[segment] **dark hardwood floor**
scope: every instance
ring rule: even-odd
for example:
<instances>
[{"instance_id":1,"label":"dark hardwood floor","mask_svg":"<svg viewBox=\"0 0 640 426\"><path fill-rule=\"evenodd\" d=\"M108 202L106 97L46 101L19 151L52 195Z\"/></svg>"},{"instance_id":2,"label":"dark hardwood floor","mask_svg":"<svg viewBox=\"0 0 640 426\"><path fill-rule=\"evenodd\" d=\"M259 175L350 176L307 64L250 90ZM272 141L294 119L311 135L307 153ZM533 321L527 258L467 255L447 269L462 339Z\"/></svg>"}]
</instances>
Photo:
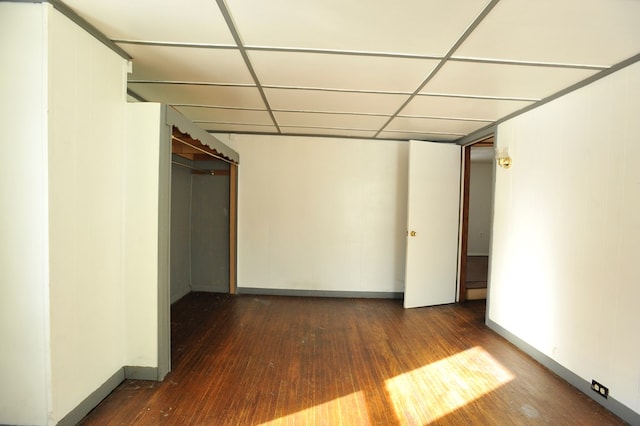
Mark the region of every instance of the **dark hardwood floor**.
<instances>
[{"instance_id":1,"label":"dark hardwood floor","mask_svg":"<svg viewBox=\"0 0 640 426\"><path fill-rule=\"evenodd\" d=\"M265 296L234 296L215 294L191 293L172 307L173 370L162 383L126 380L83 420L83 425L188 425L294 425L412 425L435 424L473 425L615 425L624 423L484 326L484 300L464 304L404 310L400 300L308 298Z\"/></svg>"},{"instance_id":2,"label":"dark hardwood floor","mask_svg":"<svg viewBox=\"0 0 640 426\"><path fill-rule=\"evenodd\" d=\"M467 268L466 275L466 288L487 288L488 274L488 256L467 256L467 260L466 264Z\"/></svg>"}]
</instances>

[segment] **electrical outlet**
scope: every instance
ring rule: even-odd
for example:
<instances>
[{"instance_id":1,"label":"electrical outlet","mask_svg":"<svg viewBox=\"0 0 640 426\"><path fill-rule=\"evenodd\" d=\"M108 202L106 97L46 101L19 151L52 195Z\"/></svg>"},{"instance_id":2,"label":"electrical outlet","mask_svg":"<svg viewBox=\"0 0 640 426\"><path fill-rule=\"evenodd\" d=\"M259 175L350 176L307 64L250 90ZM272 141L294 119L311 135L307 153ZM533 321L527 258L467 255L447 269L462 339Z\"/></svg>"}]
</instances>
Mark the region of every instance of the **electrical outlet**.
<instances>
[{"instance_id":1,"label":"electrical outlet","mask_svg":"<svg viewBox=\"0 0 640 426\"><path fill-rule=\"evenodd\" d=\"M600 395L605 398L608 398L609 393L609 389L598 382L594 380L592 380L591 389L596 392Z\"/></svg>"}]
</instances>

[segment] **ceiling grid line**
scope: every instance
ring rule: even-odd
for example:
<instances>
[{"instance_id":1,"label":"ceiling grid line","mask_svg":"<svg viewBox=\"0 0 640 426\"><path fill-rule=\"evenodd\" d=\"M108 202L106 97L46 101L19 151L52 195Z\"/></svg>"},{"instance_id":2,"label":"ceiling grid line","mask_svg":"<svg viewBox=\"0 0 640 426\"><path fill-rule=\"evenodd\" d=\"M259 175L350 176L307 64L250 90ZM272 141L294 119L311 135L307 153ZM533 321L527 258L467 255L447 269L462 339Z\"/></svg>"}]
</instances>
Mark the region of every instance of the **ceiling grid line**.
<instances>
[{"instance_id":1,"label":"ceiling grid line","mask_svg":"<svg viewBox=\"0 0 640 426\"><path fill-rule=\"evenodd\" d=\"M263 88L250 60L239 34L224 0L216 0L216 2L232 36L237 45L239 51L251 76L253 79L268 112L278 133L282 133L271 107Z\"/></svg>"},{"instance_id":2,"label":"ceiling grid line","mask_svg":"<svg viewBox=\"0 0 640 426\"><path fill-rule=\"evenodd\" d=\"M261 46L243 46L245 51L267 52L305 53L335 55L369 57L388 58L443 60L443 56L377 52L367 52L344 50L318 49L292 48ZM452 56L448 60L454 62L464 62L509 65L519 65L558 68L567 68L597 70L603 70L608 68L608 66L600 65L596 65L531 61L521 61L501 59L492 59L457 56ZM239 48L234 45L211 44L201 43L187 43L139 40L115 39L110 41L119 44L146 46L203 49L222 50L235 50Z\"/></svg>"},{"instance_id":3,"label":"ceiling grid line","mask_svg":"<svg viewBox=\"0 0 640 426\"><path fill-rule=\"evenodd\" d=\"M117 39L113 39L113 43L121 44L142 46L165 47L183 48L206 49L229 50L236 50L238 46L234 45L217 44L199 43L174 42L143 40Z\"/></svg>"},{"instance_id":4,"label":"ceiling grid line","mask_svg":"<svg viewBox=\"0 0 640 426\"><path fill-rule=\"evenodd\" d=\"M596 70L603 70L608 68L607 66L603 66L582 64L555 63L547 62L525 61L521 61L498 59L472 58L470 57L451 57L448 61L455 62L482 63L485 64L510 65L525 66L554 68L575 69Z\"/></svg>"},{"instance_id":5,"label":"ceiling grid line","mask_svg":"<svg viewBox=\"0 0 640 426\"><path fill-rule=\"evenodd\" d=\"M394 95L412 95L414 92L396 91L388 91L355 89L323 88L316 87L296 86L283 86L262 84L261 87L265 89L300 90L322 92L352 93ZM209 82L187 81L155 80L142 80L130 79L127 83L138 84L156 84L179 85L206 86L229 87L257 87L253 84L239 83L221 83ZM416 96L451 97L457 98L476 99L499 100L528 101L538 101L542 99L538 98L525 98L492 96L470 95L447 93L417 93ZM277 110L273 107L272 110Z\"/></svg>"},{"instance_id":6,"label":"ceiling grid line","mask_svg":"<svg viewBox=\"0 0 640 426\"><path fill-rule=\"evenodd\" d=\"M375 135L374 138L378 136L381 132L385 130L390 123L433 78L442 68L447 61L464 41L470 36L473 31L491 11L498 4L500 0L492 0L474 20L471 24L458 39L455 44L451 47L447 53L436 66L416 89L412 95L404 102L392 116L378 131Z\"/></svg>"},{"instance_id":7,"label":"ceiling grid line","mask_svg":"<svg viewBox=\"0 0 640 426\"><path fill-rule=\"evenodd\" d=\"M416 97L426 96L433 97L446 97L468 99L500 100L511 101L517 101L536 102L540 100L540 98L513 97L499 96L487 96L479 95L463 94L445 93L441 93L421 92L416 95Z\"/></svg>"},{"instance_id":8,"label":"ceiling grid line","mask_svg":"<svg viewBox=\"0 0 640 426\"><path fill-rule=\"evenodd\" d=\"M200 120L193 120L194 123L218 124L239 125L246 125L262 127L270 127L274 126L272 124L250 123L242 122L222 121Z\"/></svg>"},{"instance_id":9,"label":"ceiling grid line","mask_svg":"<svg viewBox=\"0 0 640 426\"><path fill-rule=\"evenodd\" d=\"M264 52L304 53L339 55L368 57L389 58L412 59L426 59L439 60L443 58L441 56L398 53L378 52L356 51L346 50L324 49L297 48L287 47L252 46L251 46L244 47L249 51Z\"/></svg>"},{"instance_id":10,"label":"ceiling grid line","mask_svg":"<svg viewBox=\"0 0 640 426\"><path fill-rule=\"evenodd\" d=\"M130 79L127 83L136 84L155 84L178 85L203 86L230 87L257 87L253 84L241 83L219 83L209 82L189 81L167 80L142 80Z\"/></svg>"},{"instance_id":11,"label":"ceiling grid line","mask_svg":"<svg viewBox=\"0 0 640 426\"><path fill-rule=\"evenodd\" d=\"M283 86L277 85L261 84L262 89L297 90L324 92L351 93L394 95L411 95L415 92L405 91L389 91L356 89L348 89L300 86ZM129 79L127 83L136 84L155 84L178 85L205 86L228 87L256 87L256 84L238 83L226 83L206 82L179 80L167 80ZM421 92L414 96L451 97L456 98L475 99L525 101L529 101L533 102L540 101L540 98L509 97L499 96L470 95L450 93L431 93ZM272 110L277 110L273 107Z\"/></svg>"},{"instance_id":12,"label":"ceiling grid line","mask_svg":"<svg viewBox=\"0 0 640 426\"><path fill-rule=\"evenodd\" d=\"M444 120L459 121L467 121L484 122L493 123L494 120L474 118L455 117L439 116L425 116L409 115L399 114L395 117L409 118L432 119Z\"/></svg>"}]
</instances>

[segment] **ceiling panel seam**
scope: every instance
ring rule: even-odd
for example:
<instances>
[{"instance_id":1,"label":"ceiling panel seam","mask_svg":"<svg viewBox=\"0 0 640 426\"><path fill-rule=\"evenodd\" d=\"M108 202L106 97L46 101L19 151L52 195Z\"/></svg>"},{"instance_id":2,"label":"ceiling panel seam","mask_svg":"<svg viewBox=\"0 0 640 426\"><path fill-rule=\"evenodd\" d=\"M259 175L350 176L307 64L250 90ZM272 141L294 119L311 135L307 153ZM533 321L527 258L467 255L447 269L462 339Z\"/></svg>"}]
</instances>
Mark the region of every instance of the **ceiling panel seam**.
<instances>
[{"instance_id":1,"label":"ceiling panel seam","mask_svg":"<svg viewBox=\"0 0 640 426\"><path fill-rule=\"evenodd\" d=\"M452 57L454 53L488 15L499 2L501 0L492 0L482 11L458 39L455 44L451 47L447 53L436 66L416 89L412 95L402 104L392 116L378 131L374 137L377 137L409 103L428 83L442 68L448 59Z\"/></svg>"},{"instance_id":2,"label":"ceiling panel seam","mask_svg":"<svg viewBox=\"0 0 640 426\"><path fill-rule=\"evenodd\" d=\"M492 123L496 120L489 119L471 118L456 117L436 116L409 115L400 114L395 117L400 118L406 118L429 119L446 120L455 121L459 121L480 122L485 122Z\"/></svg>"},{"instance_id":3,"label":"ceiling panel seam","mask_svg":"<svg viewBox=\"0 0 640 426\"><path fill-rule=\"evenodd\" d=\"M227 87L255 88L257 86L255 84L241 83L229 83L207 82L190 81L178 80L129 80L128 83L135 84L155 84L178 85L208 86Z\"/></svg>"},{"instance_id":4,"label":"ceiling panel seam","mask_svg":"<svg viewBox=\"0 0 640 426\"><path fill-rule=\"evenodd\" d=\"M376 90L354 89L324 88L318 87L294 86L262 85L262 89L291 90L296 90L343 93L366 94L395 95L406 96L415 95L411 98L418 97L447 97L471 99L536 102L542 100L539 98L514 97L498 96L476 95L449 93L417 93L397 91L382 91ZM128 83L135 84L155 84L178 85L210 86L231 87L258 87L254 84L240 83L199 82L194 81L154 80L129 80Z\"/></svg>"},{"instance_id":5,"label":"ceiling panel seam","mask_svg":"<svg viewBox=\"0 0 640 426\"><path fill-rule=\"evenodd\" d=\"M171 106L176 107L187 107L207 109L221 109L228 110L251 111L261 111L266 112L267 110L263 108L241 107L225 106L207 105L199 104L177 103L172 103Z\"/></svg>"},{"instance_id":6,"label":"ceiling panel seam","mask_svg":"<svg viewBox=\"0 0 640 426\"><path fill-rule=\"evenodd\" d=\"M366 89L345 89L341 88L321 87L295 86L267 85L262 86L268 89L295 90L315 91L324 92L351 93L355 93L391 95L401 95L406 96L411 94L411 92L395 91L368 90Z\"/></svg>"},{"instance_id":7,"label":"ceiling panel seam","mask_svg":"<svg viewBox=\"0 0 640 426\"><path fill-rule=\"evenodd\" d=\"M277 121L274 115L268 100L248 55L244 47L241 39L226 4L225 4L224 0L216 0L221 13L223 16L230 32L236 43L247 68L257 88L278 133L282 133Z\"/></svg>"},{"instance_id":8,"label":"ceiling panel seam","mask_svg":"<svg viewBox=\"0 0 640 426\"><path fill-rule=\"evenodd\" d=\"M347 127L325 126L302 125L296 125L290 124L292 125L286 124L288 125L282 125L283 127L292 128L297 128L320 129L336 130L359 131L374 132L377 130L374 128L365 128Z\"/></svg>"},{"instance_id":9,"label":"ceiling panel seam","mask_svg":"<svg viewBox=\"0 0 640 426\"><path fill-rule=\"evenodd\" d=\"M459 136L463 136L466 134L451 132L446 132L430 131L426 132L413 130L394 130L388 129L390 130L385 130L380 133L402 133L415 134L444 135Z\"/></svg>"},{"instance_id":10,"label":"ceiling panel seam","mask_svg":"<svg viewBox=\"0 0 640 426\"><path fill-rule=\"evenodd\" d=\"M144 46L157 47L170 47L193 48L220 50L238 50L238 46L234 45L215 44L203 43L181 42L152 41L144 40L116 39L112 39L113 43Z\"/></svg>"},{"instance_id":11,"label":"ceiling panel seam","mask_svg":"<svg viewBox=\"0 0 640 426\"><path fill-rule=\"evenodd\" d=\"M376 113L358 112L344 111L300 110L284 109L272 108L272 112L287 112L294 113L315 114L338 115L370 116L377 117L389 117L391 114ZM172 103L171 106L176 107L185 107L207 109L220 109L227 110L250 111L256 111L267 112L267 110L263 108L237 107L211 105L193 104L188 104Z\"/></svg>"},{"instance_id":12,"label":"ceiling panel seam","mask_svg":"<svg viewBox=\"0 0 640 426\"><path fill-rule=\"evenodd\" d=\"M324 135L299 133L288 133L282 135L286 137L309 137L339 139L368 140L366 141L384 141L405 142L409 141L401 138L385 137L380 136L375 138L371 137L370 138L364 137L345 135L336 135L328 134ZM262 132L246 131L242 134L249 135L272 136L276 133L273 132ZM409 131L385 131L382 133L405 134L424 134L423 132ZM437 136L462 136L461 134L455 133L447 133L429 132L426 134ZM214 135L219 134L224 134L229 133L229 131L221 130L205 130L209 133Z\"/></svg>"},{"instance_id":13,"label":"ceiling panel seam","mask_svg":"<svg viewBox=\"0 0 640 426\"><path fill-rule=\"evenodd\" d=\"M367 57L395 58L404 59L417 59L421 60L425 59L436 60L442 59L442 56L399 53L379 52L354 51L346 50L320 49L285 47L259 46L249 46L243 45L242 47L247 51L282 53L303 53L324 54ZM234 45L186 42L173 42L146 40L118 39L112 39L114 43L146 46L163 47L173 47L196 48L209 49L232 50L238 49L238 46Z\"/></svg>"},{"instance_id":14,"label":"ceiling panel seam","mask_svg":"<svg viewBox=\"0 0 640 426\"><path fill-rule=\"evenodd\" d=\"M328 134L300 133L287 133L282 136L289 137L295 137L316 138L325 139L323 138L338 139L363 140L372 141L381 140L398 141L398 139L384 138L374 139L371 137L354 136L350 135ZM253 135L272 136L276 133L260 132L245 132L242 134ZM225 131L208 131L209 133L214 134L219 134L230 133ZM402 142L407 142L405 141L399 140ZM287 125L282 127L288 127ZM373 132L372 130L367 132Z\"/></svg>"},{"instance_id":15,"label":"ceiling panel seam","mask_svg":"<svg viewBox=\"0 0 640 426\"><path fill-rule=\"evenodd\" d=\"M193 120L194 123L201 123L216 124L237 125L250 126L269 127L273 127L273 124L252 123L250 122L239 122L225 121L203 120Z\"/></svg>"},{"instance_id":16,"label":"ceiling panel seam","mask_svg":"<svg viewBox=\"0 0 640 426\"><path fill-rule=\"evenodd\" d=\"M355 112L343 111L345 112L337 111L308 110L288 109L273 109L274 112L300 113L311 114L339 115L351 115L360 116L383 117L389 117L391 114L375 113L359 112Z\"/></svg>"},{"instance_id":17,"label":"ceiling panel seam","mask_svg":"<svg viewBox=\"0 0 640 426\"><path fill-rule=\"evenodd\" d=\"M503 96L497 96L477 95L465 94L443 93L421 92L423 93L417 93L415 97L451 97L455 98L476 99L494 100L511 101L519 101L536 102L540 100L540 98L509 97Z\"/></svg>"},{"instance_id":18,"label":"ceiling panel seam","mask_svg":"<svg viewBox=\"0 0 640 426\"><path fill-rule=\"evenodd\" d=\"M242 46L247 51L269 52L278 53L300 53L323 54L351 56L408 59L429 60L443 60L444 56L378 52L369 52L342 50L299 48L271 47L272 46ZM480 58L457 56L453 56L448 59L453 62L480 63L503 65L516 65L542 67L575 69L602 70L609 68L607 65L599 65L526 61ZM159 47L174 47L208 49L217 50L239 50L237 46L233 45L198 43L172 42L143 40L118 39L112 39L112 43Z\"/></svg>"},{"instance_id":19,"label":"ceiling panel seam","mask_svg":"<svg viewBox=\"0 0 640 426\"><path fill-rule=\"evenodd\" d=\"M488 64L507 65L539 67L558 68L574 69L595 70L603 70L609 68L608 66L581 64L557 63L547 62L525 61L506 60L498 59L472 58L466 57L450 57L449 61L454 62L477 63Z\"/></svg>"},{"instance_id":20,"label":"ceiling panel seam","mask_svg":"<svg viewBox=\"0 0 640 426\"><path fill-rule=\"evenodd\" d=\"M288 47L255 46L254 46L244 46L249 51L254 51L278 53L302 53L323 54L351 56L387 58L410 59L416 59L421 60L425 59L434 60L441 60L443 56L399 53L379 52L357 51L345 50L323 49L302 48Z\"/></svg>"},{"instance_id":21,"label":"ceiling panel seam","mask_svg":"<svg viewBox=\"0 0 640 426\"><path fill-rule=\"evenodd\" d=\"M390 114L375 113L340 111L326 111L304 110L282 109L273 108L272 112L293 113L311 114L330 115L351 115L358 116L381 117L389 117ZM208 109L240 110L243 111L259 111L266 112L266 109L254 108L231 107L221 106L200 105L192 104L170 104L175 107L186 107Z\"/></svg>"}]
</instances>

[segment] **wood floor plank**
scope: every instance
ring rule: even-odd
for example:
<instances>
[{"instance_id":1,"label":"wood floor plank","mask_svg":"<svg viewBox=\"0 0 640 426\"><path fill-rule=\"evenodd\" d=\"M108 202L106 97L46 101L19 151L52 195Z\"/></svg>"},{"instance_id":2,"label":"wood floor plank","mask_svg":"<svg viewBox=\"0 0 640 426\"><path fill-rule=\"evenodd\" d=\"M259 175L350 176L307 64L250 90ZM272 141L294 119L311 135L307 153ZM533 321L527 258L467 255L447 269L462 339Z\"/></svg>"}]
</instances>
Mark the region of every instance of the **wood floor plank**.
<instances>
[{"instance_id":1,"label":"wood floor plank","mask_svg":"<svg viewBox=\"0 0 640 426\"><path fill-rule=\"evenodd\" d=\"M172 352L173 370L162 383L126 380L82 421L84 425L402 425L445 424L520 425L543 424L617 425L623 422L486 327L484 323L484 302L404 310L399 300L309 298L191 293L172 307Z\"/></svg>"}]
</instances>

